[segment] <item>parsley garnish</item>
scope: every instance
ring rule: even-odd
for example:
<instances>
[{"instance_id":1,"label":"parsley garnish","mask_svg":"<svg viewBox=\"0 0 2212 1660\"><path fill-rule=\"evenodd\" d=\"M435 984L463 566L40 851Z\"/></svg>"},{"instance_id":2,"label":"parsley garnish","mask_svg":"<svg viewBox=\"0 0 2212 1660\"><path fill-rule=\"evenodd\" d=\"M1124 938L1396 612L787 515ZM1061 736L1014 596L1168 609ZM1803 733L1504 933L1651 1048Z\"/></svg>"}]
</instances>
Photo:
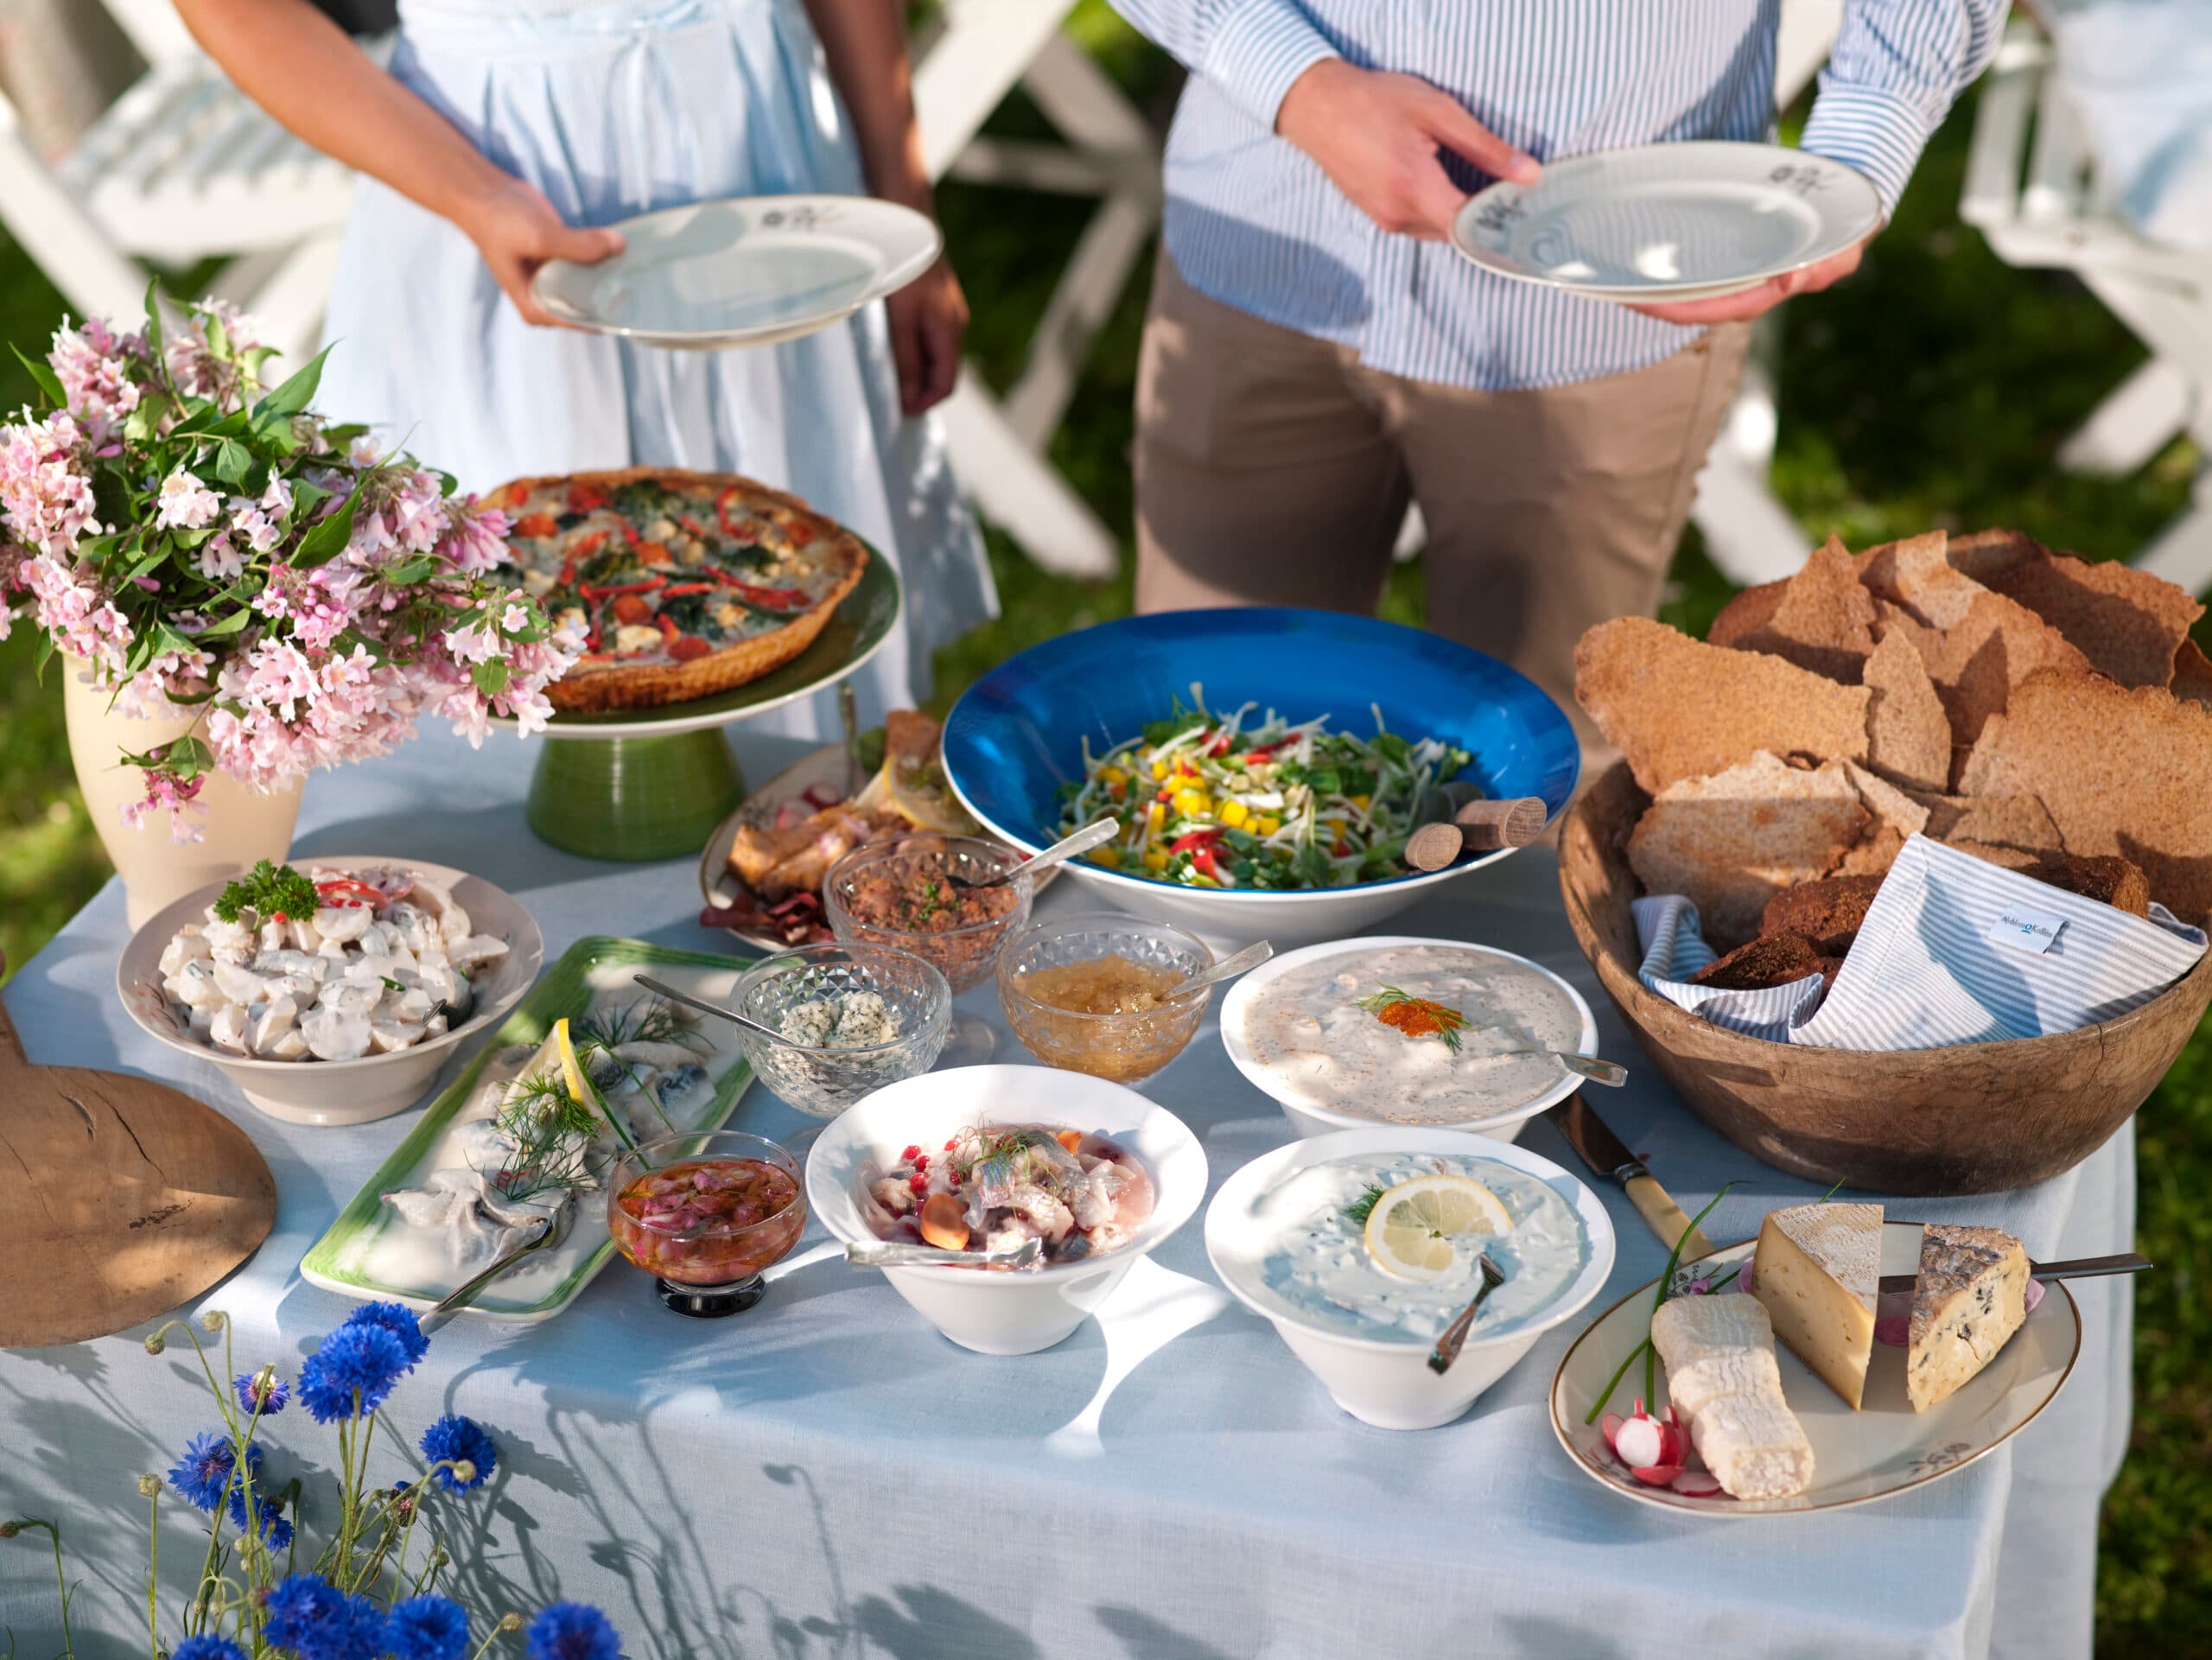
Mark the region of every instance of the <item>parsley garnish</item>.
<instances>
[{"instance_id":1,"label":"parsley garnish","mask_svg":"<svg viewBox=\"0 0 2212 1660\"><path fill-rule=\"evenodd\" d=\"M212 908L219 920L235 924L242 910L250 909L264 920L280 915L295 919L311 918L320 904L313 881L288 865L278 867L264 858L245 876L229 881Z\"/></svg>"}]
</instances>

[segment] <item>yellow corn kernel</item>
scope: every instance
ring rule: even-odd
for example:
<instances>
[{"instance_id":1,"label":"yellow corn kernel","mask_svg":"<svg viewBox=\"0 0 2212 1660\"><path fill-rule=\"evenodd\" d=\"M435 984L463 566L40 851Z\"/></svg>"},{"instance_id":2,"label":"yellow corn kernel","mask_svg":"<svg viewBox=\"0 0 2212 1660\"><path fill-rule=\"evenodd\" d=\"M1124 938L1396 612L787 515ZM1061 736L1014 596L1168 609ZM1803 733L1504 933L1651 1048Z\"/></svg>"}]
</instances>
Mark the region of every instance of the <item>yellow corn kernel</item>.
<instances>
[{"instance_id":1,"label":"yellow corn kernel","mask_svg":"<svg viewBox=\"0 0 2212 1660\"><path fill-rule=\"evenodd\" d=\"M1162 849L1155 848L1143 854L1143 862L1147 869L1154 873L1164 872L1170 861L1170 855Z\"/></svg>"},{"instance_id":2,"label":"yellow corn kernel","mask_svg":"<svg viewBox=\"0 0 2212 1660\"><path fill-rule=\"evenodd\" d=\"M1118 766L1108 766L1102 769L1101 777L1109 785L1118 785L1127 782L1129 775L1127 771Z\"/></svg>"},{"instance_id":3,"label":"yellow corn kernel","mask_svg":"<svg viewBox=\"0 0 2212 1660\"><path fill-rule=\"evenodd\" d=\"M1240 828L1248 821L1249 811L1243 802L1232 799L1222 804L1218 817L1221 824L1228 828Z\"/></svg>"},{"instance_id":4,"label":"yellow corn kernel","mask_svg":"<svg viewBox=\"0 0 2212 1660\"><path fill-rule=\"evenodd\" d=\"M1119 849L1110 845L1095 849L1090 855L1092 862L1109 868L1117 868L1122 862L1122 856Z\"/></svg>"},{"instance_id":5,"label":"yellow corn kernel","mask_svg":"<svg viewBox=\"0 0 2212 1660\"><path fill-rule=\"evenodd\" d=\"M1347 798L1351 805L1363 813L1367 811L1370 803L1370 797L1366 794L1357 794Z\"/></svg>"},{"instance_id":6,"label":"yellow corn kernel","mask_svg":"<svg viewBox=\"0 0 2212 1660\"><path fill-rule=\"evenodd\" d=\"M1165 817L1165 805L1156 800L1148 805L1147 815L1147 834L1148 838L1156 839L1163 828Z\"/></svg>"},{"instance_id":7,"label":"yellow corn kernel","mask_svg":"<svg viewBox=\"0 0 2212 1660\"><path fill-rule=\"evenodd\" d=\"M1164 760L1156 760L1152 763L1151 771L1152 776L1156 780L1164 779L1167 774L1167 765Z\"/></svg>"},{"instance_id":8,"label":"yellow corn kernel","mask_svg":"<svg viewBox=\"0 0 2212 1660\"><path fill-rule=\"evenodd\" d=\"M1177 792L1173 798L1173 805L1180 814L1186 817L1198 818L1205 817L1211 811L1212 805L1210 798L1202 791L1186 789Z\"/></svg>"},{"instance_id":9,"label":"yellow corn kernel","mask_svg":"<svg viewBox=\"0 0 2212 1660\"><path fill-rule=\"evenodd\" d=\"M1273 836L1281 829L1281 819L1274 814L1262 814L1255 821L1255 832L1262 836Z\"/></svg>"}]
</instances>

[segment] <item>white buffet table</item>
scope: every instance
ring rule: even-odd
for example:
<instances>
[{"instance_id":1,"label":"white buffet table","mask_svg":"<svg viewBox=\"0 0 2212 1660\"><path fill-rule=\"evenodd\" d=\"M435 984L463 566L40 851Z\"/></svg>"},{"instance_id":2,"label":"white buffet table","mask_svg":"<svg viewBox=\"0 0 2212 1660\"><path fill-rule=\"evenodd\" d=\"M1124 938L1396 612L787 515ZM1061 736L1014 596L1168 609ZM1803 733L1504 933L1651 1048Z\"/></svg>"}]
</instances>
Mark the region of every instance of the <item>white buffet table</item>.
<instances>
[{"instance_id":1,"label":"white buffet table","mask_svg":"<svg viewBox=\"0 0 2212 1660\"><path fill-rule=\"evenodd\" d=\"M2096 1507L2126 1439L2129 1320L2124 1282L2078 1287L2088 1326L2082 1358L2059 1401L2016 1440L1952 1479L1829 1515L1699 1523L1624 1503L1576 1471L1553 1438L1543 1401L1553 1368L1581 1320L1551 1334L1459 1424L1414 1435L1370 1430L1338 1412L1264 1325L1219 1290L1194 1221L1131 1275L1096 1322L1041 1356L985 1359L941 1340L879 1280L828 1256L817 1230L757 1309L726 1322L687 1321L658 1307L644 1277L617 1259L564 1316L535 1327L455 1322L385 1412L410 1438L442 1411L467 1412L492 1428L502 1452L496 1481L460 1508L461 1583L489 1616L564 1596L604 1606L634 1657L891 1656L901 1660L1214 1660L1374 1652L1466 1656L2076 1656L2088 1653ZM151 1358L130 1334L68 1348L0 1353L0 1512L59 1517L82 1584L73 1611L80 1657L144 1653L145 1509L134 1475L164 1469L213 1414L188 1354ZM297 1260L410 1123L412 1114L353 1129L297 1129L257 1115L207 1065L183 1069L129 1023L112 991L124 908L112 884L10 987L6 1002L34 1061L145 1069L219 1106L257 1139L280 1189L276 1228L257 1256L203 1301L235 1317L240 1369L271 1358L287 1373L351 1305L298 1279ZM693 949L734 944L696 925L698 893L690 865L604 866L548 849L522 826L529 747L501 735L475 755L440 733L391 759L311 781L296 850L409 855L479 870L533 907L553 956L584 933L624 933ZM1705 1225L1716 1240L1745 1237L1767 1207L1813 1194L1704 1129L1648 1069L1594 1103L1691 1212L1732 1177L1739 1184ZM1570 976L1597 1002L1606 1053L1638 1059L1570 940L1548 853L1537 849L1471 876L1409 925L1531 954ZM2004 1198L1942 1202L1945 1217L2006 1226L2042 1258L2124 1250L2133 1231L2133 1129L2063 1180ZM1288 1135L1282 1116L1232 1072L1211 1021L1183 1058L1146 1087L1201 1135L1216 1181ZM0 1618L26 1656L59 1648L51 1557L0 1545ZM308 1478L312 1537L334 1441L295 1410L270 1426L272 1471ZM1665 1254L1618 1193L1607 1190L1622 1248L1600 1307L1659 1270ZM733 1123L780 1137L806 1123L755 1087ZM168 1504L164 1564L198 1560L182 1505ZM796 754L771 740L739 747L756 779ZM1525 1141L1573 1168L1572 1155L1541 1122ZM997 1021L988 992L966 1002Z\"/></svg>"}]
</instances>

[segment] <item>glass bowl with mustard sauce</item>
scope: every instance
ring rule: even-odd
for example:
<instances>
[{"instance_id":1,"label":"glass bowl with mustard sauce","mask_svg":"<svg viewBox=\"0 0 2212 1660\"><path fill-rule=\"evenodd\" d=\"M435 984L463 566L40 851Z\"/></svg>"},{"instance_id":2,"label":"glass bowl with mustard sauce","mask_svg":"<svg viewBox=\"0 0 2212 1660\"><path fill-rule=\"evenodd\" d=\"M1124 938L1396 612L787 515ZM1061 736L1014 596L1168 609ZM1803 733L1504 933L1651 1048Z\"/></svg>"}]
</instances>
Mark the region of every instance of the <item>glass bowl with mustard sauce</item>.
<instances>
[{"instance_id":1,"label":"glass bowl with mustard sauce","mask_svg":"<svg viewBox=\"0 0 2212 1660\"><path fill-rule=\"evenodd\" d=\"M1182 984L1214 966L1214 955L1198 938L1171 925L1103 912L1033 921L1008 942L999 957L996 974L1001 1008L1014 1035L1044 1064L1126 1084L1139 1083L1162 1070L1188 1046L1206 1014L1209 992L1179 993Z\"/></svg>"}]
</instances>

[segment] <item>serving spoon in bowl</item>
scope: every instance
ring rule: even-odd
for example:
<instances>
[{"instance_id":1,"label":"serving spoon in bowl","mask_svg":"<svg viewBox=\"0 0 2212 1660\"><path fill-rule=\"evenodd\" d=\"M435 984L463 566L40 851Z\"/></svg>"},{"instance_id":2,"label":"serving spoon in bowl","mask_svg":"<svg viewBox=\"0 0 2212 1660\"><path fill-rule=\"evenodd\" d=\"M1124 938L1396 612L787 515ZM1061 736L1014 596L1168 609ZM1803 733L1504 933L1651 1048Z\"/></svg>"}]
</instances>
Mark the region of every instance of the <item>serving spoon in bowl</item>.
<instances>
[{"instance_id":1,"label":"serving spoon in bowl","mask_svg":"<svg viewBox=\"0 0 2212 1660\"><path fill-rule=\"evenodd\" d=\"M867 1267L949 1265L1024 1268L1035 1262L1041 1251L1041 1241L1032 1237L1013 1250L987 1251L953 1250L904 1242L850 1243L845 1248L846 1261L855 1265Z\"/></svg>"},{"instance_id":2,"label":"serving spoon in bowl","mask_svg":"<svg viewBox=\"0 0 2212 1660\"><path fill-rule=\"evenodd\" d=\"M1019 872L1033 874L1055 864L1090 851L1113 839L1122 829L1118 821L1109 817L1101 818L1045 849L1037 855L992 877L972 881L947 869L944 879L957 888L971 892L1002 886Z\"/></svg>"},{"instance_id":3,"label":"serving spoon in bowl","mask_svg":"<svg viewBox=\"0 0 2212 1660\"><path fill-rule=\"evenodd\" d=\"M638 974L633 976L634 983L656 995L753 1031L782 1046L797 1048L810 1047L785 1035L781 1033L730 1008L690 995L646 975Z\"/></svg>"},{"instance_id":4,"label":"serving spoon in bowl","mask_svg":"<svg viewBox=\"0 0 2212 1660\"><path fill-rule=\"evenodd\" d=\"M1269 960L1274 953L1270 942L1262 941L1241 950L1170 989L1165 995L1168 1000L1178 999L1204 990L1247 972Z\"/></svg>"}]
</instances>

